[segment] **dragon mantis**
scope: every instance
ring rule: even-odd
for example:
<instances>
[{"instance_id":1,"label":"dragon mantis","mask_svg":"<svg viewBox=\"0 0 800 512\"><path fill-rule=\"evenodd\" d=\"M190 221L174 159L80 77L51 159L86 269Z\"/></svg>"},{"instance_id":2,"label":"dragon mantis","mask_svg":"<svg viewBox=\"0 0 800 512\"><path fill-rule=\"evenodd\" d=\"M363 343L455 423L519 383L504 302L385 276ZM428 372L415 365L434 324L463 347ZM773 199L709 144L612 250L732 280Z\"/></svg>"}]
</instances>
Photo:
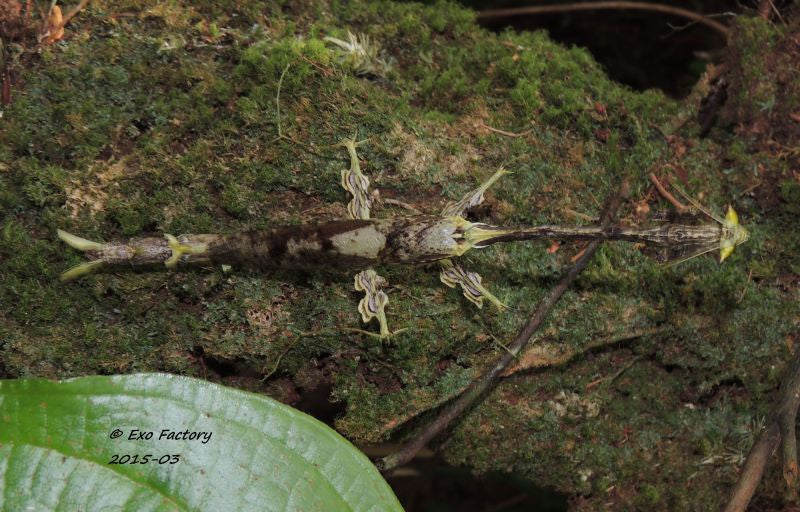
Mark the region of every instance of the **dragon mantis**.
<instances>
[{"instance_id":1,"label":"dragon mantis","mask_svg":"<svg viewBox=\"0 0 800 512\"><path fill-rule=\"evenodd\" d=\"M501 168L488 179L458 201L448 203L437 215L413 215L376 219L370 217L372 202L368 178L362 171L356 150L359 143L351 138L341 142L349 154L350 167L341 171L341 186L353 196L347 206L348 218L324 223L224 235L214 234L190 234L143 238L107 243L93 242L58 229L58 237L72 247L85 253L89 260L63 273L61 279L66 281L92 272L134 270L175 270L222 265L261 270L280 268L335 268L358 271L354 278L354 289L365 294L357 306L364 324L376 320L379 325L379 334L362 331L385 340L397 332L389 329L385 311L390 299L384 290L389 283L372 268L380 264L440 264L440 281L451 288L459 286L467 299L481 309L485 300L502 310L506 306L484 286L480 275L465 269L452 260L470 250L484 248L496 243L536 239L584 240L589 239L622 240L669 248L700 248L693 255L680 261L719 249L720 263L750 237L748 231L739 224L738 216L730 205L724 218L717 217L686 195L692 204L716 223L700 224L665 223L651 228L630 228L615 226L605 229L596 226L570 227L550 225L522 227L502 227L466 220L466 213L483 202L486 190L508 171Z\"/></svg>"}]
</instances>

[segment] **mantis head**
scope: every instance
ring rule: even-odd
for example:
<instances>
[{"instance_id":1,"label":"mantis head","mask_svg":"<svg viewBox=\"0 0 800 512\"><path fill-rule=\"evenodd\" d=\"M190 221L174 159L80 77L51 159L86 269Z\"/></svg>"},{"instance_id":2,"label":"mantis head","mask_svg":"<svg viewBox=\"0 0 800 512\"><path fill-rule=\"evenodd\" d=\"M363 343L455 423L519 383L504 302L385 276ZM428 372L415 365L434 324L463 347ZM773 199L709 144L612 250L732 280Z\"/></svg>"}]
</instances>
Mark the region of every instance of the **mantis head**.
<instances>
[{"instance_id":1,"label":"mantis head","mask_svg":"<svg viewBox=\"0 0 800 512\"><path fill-rule=\"evenodd\" d=\"M736 247L749 239L749 232L742 226L739 223L738 215L734 209L729 205L726 215L722 223L723 233L720 244L720 263L730 256Z\"/></svg>"}]
</instances>

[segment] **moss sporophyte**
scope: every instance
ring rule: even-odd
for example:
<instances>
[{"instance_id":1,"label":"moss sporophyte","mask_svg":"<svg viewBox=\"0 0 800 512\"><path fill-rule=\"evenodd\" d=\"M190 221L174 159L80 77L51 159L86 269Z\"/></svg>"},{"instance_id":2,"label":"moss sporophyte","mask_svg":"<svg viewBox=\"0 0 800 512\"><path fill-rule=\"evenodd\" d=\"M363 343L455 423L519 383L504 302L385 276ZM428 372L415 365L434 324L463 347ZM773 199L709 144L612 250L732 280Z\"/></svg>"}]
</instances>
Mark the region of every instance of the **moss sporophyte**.
<instances>
[{"instance_id":1,"label":"moss sporophyte","mask_svg":"<svg viewBox=\"0 0 800 512\"><path fill-rule=\"evenodd\" d=\"M485 190L508 171L501 168L482 184L458 201L450 203L437 215L416 215L370 219L372 200L369 190L369 179L361 170L354 140L348 139L341 142L350 155L350 168L341 171L341 184L352 196L347 209L350 218L322 223L232 234L187 234L133 239L107 243L93 242L59 230L58 237L74 248L84 252L90 260L63 273L61 278L66 281L93 272L135 270L174 270L221 265L252 269L299 268L334 268L357 271L354 281L355 290L365 293L358 306L363 322L379 321L379 334L367 333L383 339L395 334L388 327L385 311L389 298L383 290L388 282L370 267L379 264L423 264L436 262L441 266L440 281L450 287L460 286L466 298L480 308L485 299L502 310L506 306L482 285L480 275L466 270L452 260L470 250L484 248L496 243L537 239L581 240L594 239L630 241L664 248L670 251L674 263L719 249L721 263L750 236L739 223L737 213L730 207L724 219L713 215L687 196L688 200L715 223L666 222L650 228L632 228L613 226L606 229L596 226L570 227L551 225L519 227L503 227L468 221L465 213L483 202ZM692 256L682 256L689 250Z\"/></svg>"}]
</instances>

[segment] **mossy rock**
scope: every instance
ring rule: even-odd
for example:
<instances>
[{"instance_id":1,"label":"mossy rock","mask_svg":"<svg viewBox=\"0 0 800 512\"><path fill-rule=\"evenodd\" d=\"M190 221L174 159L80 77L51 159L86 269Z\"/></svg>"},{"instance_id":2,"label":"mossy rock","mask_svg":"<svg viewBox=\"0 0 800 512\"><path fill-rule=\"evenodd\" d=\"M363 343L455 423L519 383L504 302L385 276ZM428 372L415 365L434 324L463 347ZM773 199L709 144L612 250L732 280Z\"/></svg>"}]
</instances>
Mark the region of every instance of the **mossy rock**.
<instances>
[{"instance_id":1,"label":"mossy rock","mask_svg":"<svg viewBox=\"0 0 800 512\"><path fill-rule=\"evenodd\" d=\"M646 224L650 212L667 205L651 193L647 173L679 167L691 193L719 210L731 200L754 237L722 266L707 258L664 269L630 245L607 244L556 308L535 341L577 355L569 362L513 374L460 421L440 448L447 460L482 471L512 471L576 498L588 511L613 501L618 507L704 509L718 507L736 476L736 454L743 454L777 380L776 374L796 340L799 307L796 279L800 241L793 207L766 209L750 198L752 153L748 144L727 145L733 135L721 132L702 140L693 121L667 139L660 131L684 106L655 91L635 92L612 81L584 49L559 46L542 33L487 32L475 25L473 13L451 3L331 2L268 4L257 2L111 2L100 0L69 23L66 38L27 61L0 129L0 370L4 377L49 377L158 371L201 377L295 402L303 392L327 384L346 409L335 425L342 434L359 443L385 441L458 392L499 356L525 319L581 248L566 244L553 254L542 244L516 244L479 251L464 260L512 310L477 310L457 292L440 286L437 269L388 267L380 271L390 282L389 324L409 329L386 344L340 328L361 326L351 275L225 273L220 269L188 274L112 274L60 285L57 275L82 259L55 239L57 227L97 240L186 232L230 232L341 217L348 199L338 184L340 170L348 165L345 152L334 144L346 136L370 139L358 150L374 190L434 213L504 165L514 172L493 187L477 219L502 224L579 223L598 216L604 198L629 176L633 190L619 217L629 224ZM371 38L386 66L379 75L363 75L324 37L346 38L348 31ZM781 185L781 202L793 202L796 186ZM582 354L598 339L625 339ZM402 213L387 206L375 216ZM278 115L278 83L284 71ZM497 130L525 134L510 138Z\"/></svg>"}]
</instances>

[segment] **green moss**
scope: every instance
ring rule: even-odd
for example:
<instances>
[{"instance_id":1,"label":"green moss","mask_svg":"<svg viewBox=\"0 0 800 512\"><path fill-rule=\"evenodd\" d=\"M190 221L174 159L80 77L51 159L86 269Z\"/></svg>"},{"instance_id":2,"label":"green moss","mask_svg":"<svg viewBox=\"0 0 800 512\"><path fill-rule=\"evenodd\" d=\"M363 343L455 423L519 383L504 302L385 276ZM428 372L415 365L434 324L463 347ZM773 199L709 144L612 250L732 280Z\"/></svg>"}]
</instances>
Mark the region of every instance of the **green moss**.
<instances>
[{"instance_id":1,"label":"green moss","mask_svg":"<svg viewBox=\"0 0 800 512\"><path fill-rule=\"evenodd\" d=\"M764 78L774 75L776 64L774 57L765 58L772 53L780 34L778 28L760 17L742 17L737 19L734 25L732 50L735 56L732 60L736 66L731 75L731 84L728 89L730 95L723 110L723 116L729 122L750 122L755 118L770 114L777 102L779 93L778 81Z\"/></svg>"},{"instance_id":2,"label":"green moss","mask_svg":"<svg viewBox=\"0 0 800 512\"><path fill-rule=\"evenodd\" d=\"M461 261L513 310L476 309L457 291L441 287L436 268L379 268L390 283L390 327L409 329L385 345L341 328L362 327L350 273L224 273L220 268L186 274L110 274L61 285L57 275L83 258L54 239L57 227L97 240L188 232L229 232L328 219L342 215L347 197L337 183L349 159L336 142L347 136L370 139L358 152L374 189L434 214L505 164L513 173L494 185L475 220L501 224L580 223L599 215L603 198L629 175L632 195L619 216L630 224L645 223L633 210L648 194L647 174L669 162L686 170L689 191L717 210L745 187L739 182L754 164L744 142L693 139L677 162L655 127L669 122L679 105L656 92L635 93L610 81L584 50L557 46L543 32L491 34L476 27L473 13L450 3L326 2L314 4L314 16L258 2L125 2L114 8L132 15L110 19L101 4L83 13L67 40L44 50L41 61L24 70L24 86L4 113L0 144L0 280L0 356L6 376L162 371L196 375L264 393L285 380L302 392L329 381L347 411L336 423L343 434L357 441L385 440L459 392L495 359L525 321L526 313L541 301L580 248L569 243L549 254L546 243L512 244L470 253ZM788 228L798 200L794 181L781 180L779 213L763 210L745 196L735 204L754 236L722 266L703 258L666 270L627 244L606 244L553 312L536 341L579 353L597 340L658 328L655 334L620 342L555 368L532 370L508 378L459 424L444 449L447 459L485 472L508 469L600 505L612 485L630 492L622 506L687 509L684 484L702 461L738 446L740 426L761 412L755 402L772 387L797 321L797 291L778 283L799 268L800 237ZM395 64L386 78L358 77L323 38L349 32L369 35ZM689 501L696 509L715 508L730 475L722 465L709 464ZM278 135L277 83L285 69L280 98L281 139ZM524 137L505 137L487 128L526 132ZM373 210L376 217L399 213L386 207ZM769 35L754 24L753 42ZM650 197L653 211L666 204Z\"/></svg>"},{"instance_id":3,"label":"green moss","mask_svg":"<svg viewBox=\"0 0 800 512\"><path fill-rule=\"evenodd\" d=\"M544 107L545 103L540 96L541 82L536 79L521 78L516 83L510 94L511 99L527 116L532 117L540 111Z\"/></svg>"},{"instance_id":4,"label":"green moss","mask_svg":"<svg viewBox=\"0 0 800 512\"><path fill-rule=\"evenodd\" d=\"M780 183L780 194L781 198L784 202L784 208L787 214L792 215L800 215L800 183L796 180L787 180Z\"/></svg>"},{"instance_id":5,"label":"green moss","mask_svg":"<svg viewBox=\"0 0 800 512\"><path fill-rule=\"evenodd\" d=\"M638 501L641 506L648 507L657 506L661 501L661 495L657 487L653 485L649 484L645 484L639 491Z\"/></svg>"}]
</instances>

